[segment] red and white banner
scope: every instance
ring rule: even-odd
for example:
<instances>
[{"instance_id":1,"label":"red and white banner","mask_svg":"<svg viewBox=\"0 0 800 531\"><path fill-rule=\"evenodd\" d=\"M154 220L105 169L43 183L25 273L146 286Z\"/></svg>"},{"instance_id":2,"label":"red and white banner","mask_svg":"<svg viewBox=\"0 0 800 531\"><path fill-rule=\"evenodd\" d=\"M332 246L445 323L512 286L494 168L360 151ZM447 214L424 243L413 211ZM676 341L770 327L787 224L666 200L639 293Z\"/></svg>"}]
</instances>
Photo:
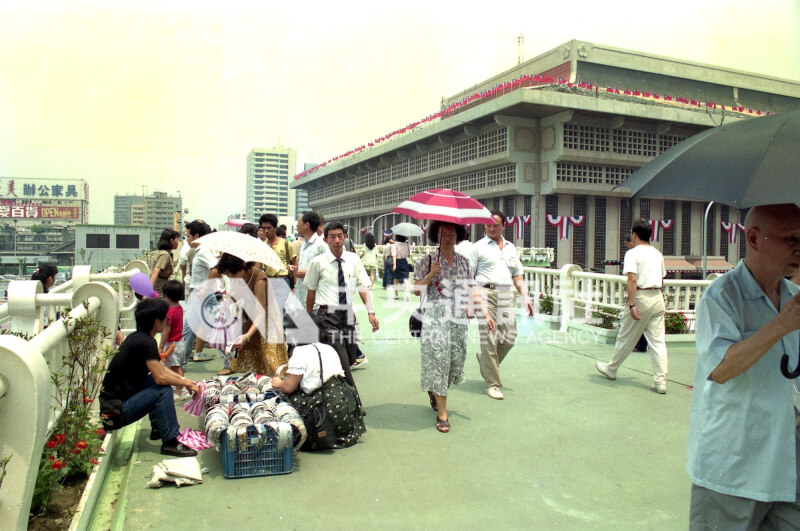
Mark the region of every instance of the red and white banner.
<instances>
[{"instance_id":1,"label":"red and white banner","mask_svg":"<svg viewBox=\"0 0 800 531\"><path fill-rule=\"evenodd\" d=\"M668 230L672 228L675 221L671 219L669 220L649 220L651 227L651 241L660 241L660 238L662 230Z\"/></svg>"},{"instance_id":2,"label":"red and white banner","mask_svg":"<svg viewBox=\"0 0 800 531\"><path fill-rule=\"evenodd\" d=\"M547 220L550 225L559 227L559 240L569 238L570 225L574 226L578 226L582 225L585 219L585 216L559 216L547 215Z\"/></svg>"},{"instance_id":3,"label":"red and white banner","mask_svg":"<svg viewBox=\"0 0 800 531\"><path fill-rule=\"evenodd\" d=\"M736 243L737 236L740 230L744 233L744 225L737 223L733 223L721 222L722 230L728 233L728 240L730 245Z\"/></svg>"},{"instance_id":4,"label":"red and white banner","mask_svg":"<svg viewBox=\"0 0 800 531\"><path fill-rule=\"evenodd\" d=\"M427 229L427 225L425 224L420 224L419 226L423 233L426 233Z\"/></svg>"}]
</instances>

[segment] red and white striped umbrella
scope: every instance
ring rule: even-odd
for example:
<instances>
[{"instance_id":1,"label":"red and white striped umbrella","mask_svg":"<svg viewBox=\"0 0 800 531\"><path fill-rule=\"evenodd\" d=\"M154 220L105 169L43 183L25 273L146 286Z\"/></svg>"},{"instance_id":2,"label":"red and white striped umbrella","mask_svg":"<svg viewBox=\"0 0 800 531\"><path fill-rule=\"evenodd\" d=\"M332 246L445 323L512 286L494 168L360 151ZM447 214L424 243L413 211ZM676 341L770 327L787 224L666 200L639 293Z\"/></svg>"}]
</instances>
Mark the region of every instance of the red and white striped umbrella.
<instances>
[{"instance_id":1,"label":"red and white striped umbrella","mask_svg":"<svg viewBox=\"0 0 800 531\"><path fill-rule=\"evenodd\" d=\"M392 212L411 216L417 219L436 220L459 224L492 224L494 220L489 210L474 198L460 192L448 189L433 189L416 194L399 204Z\"/></svg>"},{"instance_id":2,"label":"red and white striped umbrella","mask_svg":"<svg viewBox=\"0 0 800 531\"><path fill-rule=\"evenodd\" d=\"M248 223L252 223L251 221L244 219L231 219L233 220L229 220L224 224L231 227L235 227L239 228L243 226L244 224Z\"/></svg>"}]
</instances>

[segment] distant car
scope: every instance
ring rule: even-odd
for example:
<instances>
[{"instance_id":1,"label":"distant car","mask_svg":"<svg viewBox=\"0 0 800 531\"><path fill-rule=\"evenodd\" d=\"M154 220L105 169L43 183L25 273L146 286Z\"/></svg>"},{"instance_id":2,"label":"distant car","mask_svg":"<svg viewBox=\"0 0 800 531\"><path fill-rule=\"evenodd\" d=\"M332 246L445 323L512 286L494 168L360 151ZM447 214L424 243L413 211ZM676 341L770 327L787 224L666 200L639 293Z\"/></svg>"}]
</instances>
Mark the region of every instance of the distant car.
<instances>
[{"instance_id":1,"label":"distant car","mask_svg":"<svg viewBox=\"0 0 800 531\"><path fill-rule=\"evenodd\" d=\"M67 281L66 275L64 272L60 272L55 275L55 285L58 285L63 283Z\"/></svg>"},{"instance_id":2,"label":"distant car","mask_svg":"<svg viewBox=\"0 0 800 531\"><path fill-rule=\"evenodd\" d=\"M17 278L15 275L11 274L6 274L1 277L4 280L10 281L13 280L17 280Z\"/></svg>"}]
</instances>

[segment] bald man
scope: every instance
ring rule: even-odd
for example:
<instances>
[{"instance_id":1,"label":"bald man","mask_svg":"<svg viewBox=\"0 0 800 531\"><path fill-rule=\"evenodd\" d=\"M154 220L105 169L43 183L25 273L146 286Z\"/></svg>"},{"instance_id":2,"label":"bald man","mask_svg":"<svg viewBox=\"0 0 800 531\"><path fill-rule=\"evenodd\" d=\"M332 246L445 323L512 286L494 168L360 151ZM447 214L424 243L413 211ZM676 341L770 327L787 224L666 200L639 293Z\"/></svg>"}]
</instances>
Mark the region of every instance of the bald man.
<instances>
[{"instance_id":1,"label":"bald man","mask_svg":"<svg viewBox=\"0 0 800 531\"><path fill-rule=\"evenodd\" d=\"M798 497L798 390L796 381L783 378L780 369L781 356L788 353L792 370L798 365L800 317L800 297L797 286L785 279L800 267L800 208L793 204L759 206L750 211L745 222L746 256L734 269L713 282L704 293L697 309L696 334L697 358L689 436L687 470L692 480L690 529L800 529L800 504Z\"/></svg>"}]
</instances>

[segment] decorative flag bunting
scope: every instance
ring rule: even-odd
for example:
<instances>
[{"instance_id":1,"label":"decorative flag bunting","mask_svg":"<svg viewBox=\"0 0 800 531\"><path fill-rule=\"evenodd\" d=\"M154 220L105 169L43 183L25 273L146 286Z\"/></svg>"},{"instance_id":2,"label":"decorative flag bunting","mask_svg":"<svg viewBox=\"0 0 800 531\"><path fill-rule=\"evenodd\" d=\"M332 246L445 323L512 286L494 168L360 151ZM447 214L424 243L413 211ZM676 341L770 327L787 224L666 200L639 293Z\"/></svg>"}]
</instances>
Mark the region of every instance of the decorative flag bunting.
<instances>
[{"instance_id":1,"label":"decorative flag bunting","mask_svg":"<svg viewBox=\"0 0 800 531\"><path fill-rule=\"evenodd\" d=\"M583 215L579 216L559 216L547 215L547 220L550 225L559 227L559 240L569 238L569 229L570 225L579 226L583 224L585 218Z\"/></svg>"},{"instance_id":2,"label":"decorative flag bunting","mask_svg":"<svg viewBox=\"0 0 800 531\"><path fill-rule=\"evenodd\" d=\"M364 227L359 231L361 235L363 235L369 232L370 228L371 227Z\"/></svg>"},{"instance_id":3,"label":"decorative flag bunting","mask_svg":"<svg viewBox=\"0 0 800 531\"><path fill-rule=\"evenodd\" d=\"M507 224L513 226L516 224L517 220L517 218L513 216L507 216L506 219Z\"/></svg>"},{"instance_id":4,"label":"decorative flag bunting","mask_svg":"<svg viewBox=\"0 0 800 531\"><path fill-rule=\"evenodd\" d=\"M668 230L672 228L674 220L670 219L671 220L649 220L651 225L651 241L660 241L661 230Z\"/></svg>"},{"instance_id":5,"label":"decorative flag bunting","mask_svg":"<svg viewBox=\"0 0 800 531\"><path fill-rule=\"evenodd\" d=\"M425 224L420 224L419 226L423 233L426 233L427 229L427 225Z\"/></svg>"},{"instance_id":6,"label":"decorative flag bunting","mask_svg":"<svg viewBox=\"0 0 800 531\"><path fill-rule=\"evenodd\" d=\"M733 244L736 243L737 235L740 230L744 233L744 225L737 223L733 223L721 222L722 230L728 233L729 244Z\"/></svg>"},{"instance_id":7,"label":"decorative flag bunting","mask_svg":"<svg viewBox=\"0 0 800 531\"><path fill-rule=\"evenodd\" d=\"M596 96L600 89L595 84L582 81L573 84L562 78L557 79L540 74L533 75L525 74L519 78L499 83L492 88L465 97L460 101L451 104L443 110L408 124L372 141L355 148L295 175L294 179L300 179L328 165L347 158L391 139L397 135L404 134L438 119L442 119L489 99L495 98L525 87L536 87L544 85L555 85L578 92L587 91ZM718 105L712 101L704 101L671 95L660 95L644 89L620 89L607 85L605 91L608 93L649 100L654 100L671 105L685 105L697 108L717 109ZM763 111L742 106L727 107L719 104L721 110L756 116L770 115L772 111Z\"/></svg>"}]
</instances>

